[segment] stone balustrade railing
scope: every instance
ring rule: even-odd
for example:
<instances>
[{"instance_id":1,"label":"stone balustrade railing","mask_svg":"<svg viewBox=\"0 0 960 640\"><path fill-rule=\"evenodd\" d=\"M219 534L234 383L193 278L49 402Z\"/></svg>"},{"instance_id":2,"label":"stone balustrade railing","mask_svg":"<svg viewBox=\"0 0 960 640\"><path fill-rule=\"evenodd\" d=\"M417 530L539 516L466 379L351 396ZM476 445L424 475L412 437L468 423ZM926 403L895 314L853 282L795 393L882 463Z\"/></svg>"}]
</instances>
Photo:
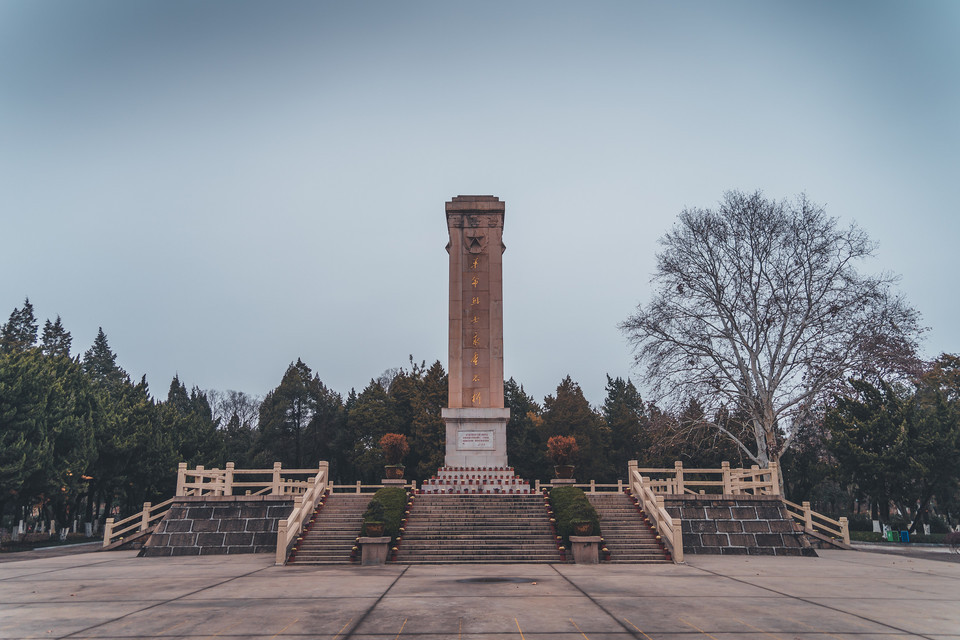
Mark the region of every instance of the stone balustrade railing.
<instances>
[{"instance_id":1,"label":"stone balustrade railing","mask_svg":"<svg viewBox=\"0 0 960 640\"><path fill-rule=\"evenodd\" d=\"M294 495L304 493L310 484L310 478L316 475L321 468L326 468L327 462L321 462L319 468L307 469L283 469L281 462L275 462L272 469L236 469L233 462L228 462L223 470L217 469L207 469L201 465L193 469L188 469L186 463L179 463L175 496L196 495L225 496L242 495Z\"/></svg>"},{"instance_id":2,"label":"stone balustrade railing","mask_svg":"<svg viewBox=\"0 0 960 640\"><path fill-rule=\"evenodd\" d=\"M812 510L810 503L806 501L799 504L783 499L784 503L787 507L787 511L794 520L801 524L805 531L822 534L833 538L842 540L845 545L850 545L849 523L847 517L841 517L836 520Z\"/></svg>"},{"instance_id":3,"label":"stone balustrade railing","mask_svg":"<svg viewBox=\"0 0 960 640\"><path fill-rule=\"evenodd\" d=\"M674 563L682 563L684 559L683 542L681 526L681 520L670 515L665 508L663 496L655 493L651 485L650 478L642 476L637 466L638 462L634 460L628 463L628 479L632 493L640 501L642 509L656 530L661 540L670 552Z\"/></svg>"},{"instance_id":4,"label":"stone balustrade railing","mask_svg":"<svg viewBox=\"0 0 960 640\"><path fill-rule=\"evenodd\" d=\"M129 535L148 530L152 525L166 514L174 500L172 498L155 505L150 502L144 502L142 511L122 520L118 521L111 517L106 519L104 529L103 547L105 547L122 540Z\"/></svg>"},{"instance_id":5,"label":"stone balustrade railing","mask_svg":"<svg viewBox=\"0 0 960 640\"><path fill-rule=\"evenodd\" d=\"M281 520L278 524L276 552L276 565L284 565L289 557L290 551L304 527L305 522L313 513L317 505L323 497L329 485L329 468L327 462L320 462L320 468L314 477L308 481L305 489L302 494L294 496L294 507L287 519Z\"/></svg>"},{"instance_id":6,"label":"stone balustrade railing","mask_svg":"<svg viewBox=\"0 0 960 640\"><path fill-rule=\"evenodd\" d=\"M729 462L723 462L720 468L686 468L678 460L673 468L637 468L641 475L650 478L650 484L654 493L670 495L683 494L724 494L781 495L778 463L772 461L769 467L761 469L757 464L749 468L731 468Z\"/></svg>"}]
</instances>

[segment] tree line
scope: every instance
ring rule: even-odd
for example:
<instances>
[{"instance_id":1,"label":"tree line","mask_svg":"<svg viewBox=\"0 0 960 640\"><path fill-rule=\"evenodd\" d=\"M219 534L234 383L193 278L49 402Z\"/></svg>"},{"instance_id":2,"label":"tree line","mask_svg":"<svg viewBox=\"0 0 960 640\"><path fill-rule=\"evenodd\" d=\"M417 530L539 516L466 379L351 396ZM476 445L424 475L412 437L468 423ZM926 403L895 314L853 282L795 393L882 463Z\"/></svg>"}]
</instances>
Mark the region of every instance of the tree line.
<instances>
[{"instance_id":1,"label":"tree line","mask_svg":"<svg viewBox=\"0 0 960 640\"><path fill-rule=\"evenodd\" d=\"M114 509L131 514L145 501L161 501L173 494L177 463L222 468L229 460L241 468L268 468L278 461L288 468L309 468L326 459L335 483L379 483L385 462L379 442L384 433L399 433L407 437L406 477L420 481L433 475L444 459L444 425L439 412L447 405L447 374L441 363L410 362L371 379L363 389L343 395L327 387L313 370L299 359L289 365L278 385L261 399L241 392L190 389L175 375L163 400L153 397L145 378L135 381L120 367L102 328L84 355L71 357L72 338L59 317L40 330L28 300L13 311L0 336L0 512L14 520L34 512L61 525L104 518ZM957 419L960 396L960 358L943 356L912 384L857 379L809 415L782 461L787 494L793 500L809 500L830 513L850 512L861 502L888 518L887 505L937 507L956 517L960 460ZM553 393L538 402L513 377L505 382L505 403L511 414L507 429L509 460L521 477L546 480L554 476L546 445L551 435L574 436L581 451L575 472L578 479L611 482L624 478L628 459L647 467L671 467L678 459L688 467L748 466L754 461L730 433L745 439L751 433L748 411L723 408L710 414L696 397L669 411L643 398L632 380L608 376L603 404L593 408L576 381L566 375Z\"/></svg>"}]
</instances>

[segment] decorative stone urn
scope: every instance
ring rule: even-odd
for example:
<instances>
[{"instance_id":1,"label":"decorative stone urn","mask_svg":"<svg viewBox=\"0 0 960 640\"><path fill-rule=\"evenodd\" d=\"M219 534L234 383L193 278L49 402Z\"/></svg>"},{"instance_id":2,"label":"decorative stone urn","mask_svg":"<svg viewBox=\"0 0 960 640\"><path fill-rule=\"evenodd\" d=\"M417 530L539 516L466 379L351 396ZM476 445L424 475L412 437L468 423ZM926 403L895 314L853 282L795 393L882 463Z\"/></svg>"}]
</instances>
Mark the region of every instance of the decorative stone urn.
<instances>
[{"instance_id":1,"label":"decorative stone urn","mask_svg":"<svg viewBox=\"0 0 960 640\"><path fill-rule=\"evenodd\" d=\"M386 465L385 467L386 479L402 479L404 476L405 467L401 465Z\"/></svg>"},{"instance_id":2,"label":"decorative stone urn","mask_svg":"<svg viewBox=\"0 0 960 640\"><path fill-rule=\"evenodd\" d=\"M563 479L569 479L573 477L574 469L575 467L572 465L558 465L554 466L556 478Z\"/></svg>"}]
</instances>

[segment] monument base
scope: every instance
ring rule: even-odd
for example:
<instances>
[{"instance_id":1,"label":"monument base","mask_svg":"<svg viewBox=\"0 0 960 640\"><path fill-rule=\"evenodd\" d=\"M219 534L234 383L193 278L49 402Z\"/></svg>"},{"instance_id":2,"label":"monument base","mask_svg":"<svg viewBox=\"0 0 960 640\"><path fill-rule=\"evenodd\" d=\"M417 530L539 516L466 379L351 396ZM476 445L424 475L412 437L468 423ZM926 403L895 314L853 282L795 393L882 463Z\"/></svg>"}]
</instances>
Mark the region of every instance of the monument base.
<instances>
[{"instance_id":1,"label":"monument base","mask_svg":"<svg viewBox=\"0 0 960 640\"><path fill-rule=\"evenodd\" d=\"M440 411L446 427L446 446L445 465L449 467L506 467L508 463L507 458L506 425L510 415L509 408L445 408Z\"/></svg>"}]
</instances>

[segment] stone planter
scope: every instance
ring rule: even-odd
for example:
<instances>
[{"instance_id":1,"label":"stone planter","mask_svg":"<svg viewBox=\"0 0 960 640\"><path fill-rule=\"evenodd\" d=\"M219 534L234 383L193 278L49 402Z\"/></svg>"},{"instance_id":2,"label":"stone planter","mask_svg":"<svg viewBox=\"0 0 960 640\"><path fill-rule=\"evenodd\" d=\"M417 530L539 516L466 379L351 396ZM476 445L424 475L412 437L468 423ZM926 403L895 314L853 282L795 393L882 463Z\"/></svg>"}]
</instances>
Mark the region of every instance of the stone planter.
<instances>
[{"instance_id":1,"label":"stone planter","mask_svg":"<svg viewBox=\"0 0 960 640\"><path fill-rule=\"evenodd\" d=\"M573 477L574 469L574 465L555 465L555 474L556 478L561 479L569 479Z\"/></svg>"},{"instance_id":2,"label":"stone planter","mask_svg":"<svg viewBox=\"0 0 960 640\"><path fill-rule=\"evenodd\" d=\"M383 536L384 530L384 523L380 522L365 522L365 528L366 536L375 538Z\"/></svg>"},{"instance_id":3,"label":"stone planter","mask_svg":"<svg viewBox=\"0 0 960 640\"><path fill-rule=\"evenodd\" d=\"M577 536L588 536L592 535L592 523L588 522L574 522L572 526L573 526L574 534Z\"/></svg>"},{"instance_id":4,"label":"stone planter","mask_svg":"<svg viewBox=\"0 0 960 640\"><path fill-rule=\"evenodd\" d=\"M385 467L386 479L401 479L404 477L404 473L405 467L398 465L387 465Z\"/></svg>"},{"instance_id":5,"label":"stone planter","mask_svg":"<svg viewBox=\"0 0 960 640\"><path fill-rule=\"evenodd\" d=\"M570 540L575 564L599 564L599 548L600 536L570 536Z\"/></svg>"},{"instance_id":6,"label":"stone planter","mask_svg":"<svg viewBox=\"0 0 960 640\"><path fill-rule=\"evenodd\" d=\"M361 566L381 566L385 564L387 558L389 543L391 539L387 536L368 536L359 538L359 543L361 547Z\"/></svg>"}]
</instances>

